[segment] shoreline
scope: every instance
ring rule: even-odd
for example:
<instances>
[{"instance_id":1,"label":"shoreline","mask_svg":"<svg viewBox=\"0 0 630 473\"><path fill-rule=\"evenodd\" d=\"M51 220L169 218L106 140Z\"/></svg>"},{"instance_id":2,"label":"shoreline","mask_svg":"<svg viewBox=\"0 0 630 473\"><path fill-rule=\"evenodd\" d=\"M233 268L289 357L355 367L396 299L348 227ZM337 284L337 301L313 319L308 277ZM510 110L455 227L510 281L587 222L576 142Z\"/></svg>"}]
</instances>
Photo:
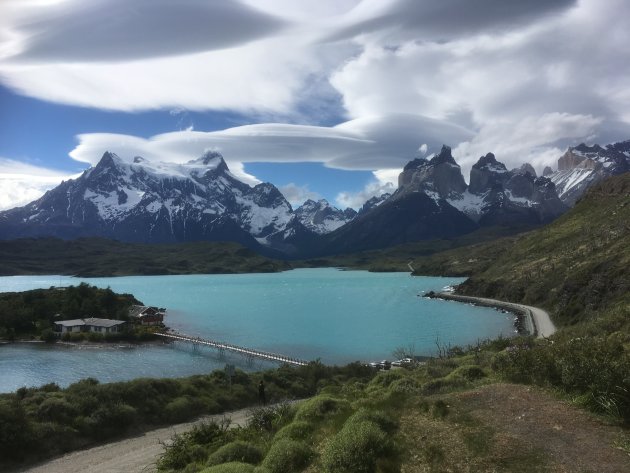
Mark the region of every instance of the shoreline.
<instances>
[{"instance_id":1,"label":"shoreline","mask_svg":"<svg viewBox=\"0 0 630 473\"><path fill-rule=\"evenodd\" d=\"M126 348L136 348L144 346L155 346L168 345L168 343L160 339L132 342L127 341L115 342L91 342L87 341L83 342L68 342L59 340L53 343L48 343L42 340L28 340L15 340L11 341L7 340L0 340L0 346L14 344L41 344L48 345L52 347L57 346L63 348L92 349L102 349L107 348L111 349Z\"/></svg>"},{"instance_id":2,"label":"shoreline","mask_svg":"<svg viewBox=\"0 0 630 473\"><path fill-rule=\"evenodd\" d=\"M505 310L515 314L519 322L517 329L521 335L523 331L538 338L545 338L551 336L556 332L556 328L546 311L540 308L517 303L487 298L461 295L448 292L435 292L431 291L423 296L425 297L472 304L480 306L495 308Z\"/></svg>"}]
</instances>

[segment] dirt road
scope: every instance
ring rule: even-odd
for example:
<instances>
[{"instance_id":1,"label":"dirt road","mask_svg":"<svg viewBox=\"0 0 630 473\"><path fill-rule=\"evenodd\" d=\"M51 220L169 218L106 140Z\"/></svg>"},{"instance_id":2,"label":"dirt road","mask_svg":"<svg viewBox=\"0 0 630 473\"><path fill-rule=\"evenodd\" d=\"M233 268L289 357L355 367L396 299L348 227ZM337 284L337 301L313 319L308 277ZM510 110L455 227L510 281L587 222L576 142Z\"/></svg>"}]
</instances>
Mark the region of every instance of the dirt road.
<instances>
[{"instance_id":1,"label":"dirt road","mask_svg":"<svg viewBox=\"0 0 630 473\"><path fill-rule=\"evenodd\" d=\"M219 420L225 417L230 418L233 425L244 425L247 419L249 409L241 410L214 416L208 416L193 422L176 425L147 432L139 436L78 451L72 452L59 458L28 468L19 471L25 473L148 473L156 471L155 464L163 449L161 442L169 442L174 433L181 433L191 429L194 425L203 421L212 419Z\"/></svg>"}]
</instances>

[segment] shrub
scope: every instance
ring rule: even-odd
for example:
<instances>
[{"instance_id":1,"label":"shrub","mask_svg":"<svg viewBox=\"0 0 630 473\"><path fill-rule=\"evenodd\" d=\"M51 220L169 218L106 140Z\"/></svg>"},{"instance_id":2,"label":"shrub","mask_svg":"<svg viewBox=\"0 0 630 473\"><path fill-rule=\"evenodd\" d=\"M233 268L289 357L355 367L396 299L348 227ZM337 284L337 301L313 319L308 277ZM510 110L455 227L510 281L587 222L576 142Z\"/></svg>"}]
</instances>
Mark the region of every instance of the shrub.
<instances>
[{"instance_id":1,"label":"shrub","mask_svg":"<svg viewBox=\"0 0 630 473\"><path fill-rule=\"evenodd\" d=\"M19 402L0 401L0 458L3 460L20 460L29 450L34 440L31 425L28 421L24 410Z\"/></svg>"},{"instance_id":2,"label":"shrub","mask_svg":"<svg viewBox=\"0 0 630 473\"><path fill-rule=\"evenodd\" d=\"M303 402L298 409L295 418L296 420L311 421L320 421L330 417L342 411L349 410L350 406L347 401L327 396L318 396Z\"/></svg>"},{"instance_id":3,"label":"shrub","mask_svg":"<svg viewBox=\"0 0 630 473\"><path fill-rule=\"evenodd\" d=\"M397 422L390 416L383 411L361 408L349 418L344 425L344 427L363 422L371 422L377 425L379 428L388 433L394 432L398 426Z\"/></svg>"},{"instance_id":4,"label":"shrub","mask_svg":"<svg viewBox=\"0 0 630 473\"><path fill-rule=\"evenodd\" d=\"M413 394L418 393L421 389L420 383L416 380L410 377L406 377L395 381L390 384L389 389L391 392L402 393L406 393Z\"/></svg>"},{"instance_id":5,"label":"shrub","mask_svg":"<svg viewBox=\"0 0 630 473\"><path fill-rule=\"evenodd\" d=\"M209 467L204 469L199 473L252 473L254 470L254 466L246 463L235 462L231 462Z\"/></svg>"},{"instance_id":6,"label":"shrub","mask_svg":"<svg viewBox=\"0 0 630 473\"><path fill-rule=\"evenodd\" d=\"M48 398L40 404L37 410L37 417L42 421L51 421L69 424L78 413L76 407L64 399L56 398Z\"/></svg>"},{"instance_id":7,"label":"shrub","mask_svg":"<svg viewBox=\"0 0 630 473\"><path fill-rule=\"evenodd\" d=\"M42 341L46 342L47 343L53 343L57 341L57 337L55 333L52 329L48 328L42 330L40 337Z\"/></svg>"},{"instance_id":8,"label":"shrub","mask_svg":"<svg viewBox=\"0 0 630 473\"><path fill-rule=\"evenodd\" d=\"M458 368L453 371L448 377L454 377L458 376L467 380L470 381L481 379L487 376L483 369L476 365L466 365Z\"/></svg>"},{"instance_id":9,"label":"shrub","mask_svg":"<svg viewBox=\"0 0 630 473\"><path fill-rule=\"evenodd\" d=\"M279 428L291 421L295 414L295 410L293 406L287 402L285 402L272 406L258 407L250 410L250 414L248 422L248 427L253 428L254 430L270 432Z\"/></svg>"},{"instance_id":10,"label":"shrub","mask_svg":"<svg viewBox=\"0 0 630 473\"><path fill-rule=\"evenodd\" d=\"M261 461L263 454L259 448L249 443L239 440L224 445L210 455L207 461L207 465L211 466L229 462L238 462L250 464L256 464Z\"/></svg>"},{"instance_id":11,"label":"shrub","mask_svg":"<svg viewBox=\"0 0 630 473\"><path fill-rule=\"evenodd\" d=\"M294 421L284 427L278 431L274 437L274 440L286 439L299 440L306 440L313 431L313 427L310 423L303 421Z\"/></svg>"},{"instance_id":12,"label":"shrub","mask_svg":"<svg viewBox=\"0 0 630 473\"><path fill-rule=\"evenodd\" d=\"M374 423L368 421L348 422L330 441L326 446L322 454L322 465L324 471L332 473L370 473L375 471L377 459L389 450L386 434Z\"/></svg>"},{"instance_id":13,"label":"shrub","mask_svg":"<svg viewBox=\"0 0 630 473\"><path fill-rule=\"evenodd\" d=\"M175 423L184 421L192 418L202 413L204 409L204 403L198 399L193 398L189 396L182 396L176 398L167 404L164 408L164 415L167 420Z\"/></svg>"},{"instance_id":14,"label":"shrub","mask_svg":"<svg viewBox=\"0 0 630 473\"><path fill-rule=\"evenodd\" d=\"M438 400L434 403L432 411L433 412L433 416L439 418L444 418L448 415L449 411L448 405L442 400Z\"/></svg>"},{"instance_id":15,"label":"shrub","mask_svg":"<svg viewBox=\"0 0 630 473\"><path fill-rule=\"evenodd\" d=\"M157 462L158 469L163 470L180 470L190 463L205 461L207 457L207 452L203 446L223 443L228 433L228 422L218 423L214 422L204 422L193 427L190 431L173 436L171 445L167 446Z\"/></svg>"},{"instance_id":16,"label":"shrub","mask_svg":"<svg viewBox=\"0 0 630 473\"><path fill-rule=\"evenodd\" d=\"M91 342L102 342L104 339L104 335L100 333L94 332L88 332L87 335L87 340Z\"/></svg>"},{"instance_id":17,"label":"shrub","mask_svg":"<svg viewBox=\"0 0 630 473\"><path fill-rule=\"evenodd\" d=\"M307 465L313 456L313 452L309 446L304 442L287 439L282 439L273 443L262 464L270 473L283 473L299 471Z\"/></svg>"},{"instance_id":18,"label":"shrub","mask_svg":"<svg viewBox=\"0 0 630 473\"><path fill-rule=\"evenodd\" d=\"M405 374L400 370L390 370L381 372L374 377L368 385L368 389L372 389L376 387L387 387L393 382L405 377Z\"/></svg>"},{"instance_id":19,"label":"shrub","mask_svg":"<svg viewBox=\"0 0 630 473\"><path fill-rule=\"evenodd\" d=\"M103 406L98 409L89 417L93 424L93 428L92 435L97 438L105 438L126 431L128 427L134 423L136 416L136 410L132 407L123 403L117 403Z\"/></svg>"}]
</instances>

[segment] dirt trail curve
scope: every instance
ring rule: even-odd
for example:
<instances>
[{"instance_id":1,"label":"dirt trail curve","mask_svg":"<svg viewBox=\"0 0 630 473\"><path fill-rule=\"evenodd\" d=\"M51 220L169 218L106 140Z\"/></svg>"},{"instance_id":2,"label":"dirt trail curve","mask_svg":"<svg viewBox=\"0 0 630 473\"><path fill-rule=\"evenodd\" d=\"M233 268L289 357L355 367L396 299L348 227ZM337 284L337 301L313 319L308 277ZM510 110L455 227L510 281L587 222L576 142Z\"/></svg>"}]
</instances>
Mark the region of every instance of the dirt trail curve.
<instances>
[{"instance_id":1,"label":"dirt trail curve","mask_svg":"<svg viewBox=\"0 0 630 473\"><path fill-rule=\"evenodd\" d=\"M446 292L441 292L436 296L448 300L452 300L460 302L467 302L492 307L496 307L511 310L516 310L526 315L531 321L533 330L529 330L536 334L538 338L548 337L555 333L556 328L547 312L542 309L536 307L515 303L486 298L468 296L464 296Z\"/></svg>"},{"instance_id":2,"label":"dirt trail curve","mask_svg":"<svg viewBox=\"0 0 630 473\"><path fill-rule=\"evenodd\" d=\"M219 420L225 417L230 418L233 425L245 425L250 409L241 410L213 416L207 416L193 422L180 424L150 431L138 436L94 447L84 450L72 452L53 460L18 471L22 473L150 473L156 471L155 464L163 449L161 442L169 442L174 433L181 433L191 429L194 425L206 420Z\"/></svg>"}]
</instances>

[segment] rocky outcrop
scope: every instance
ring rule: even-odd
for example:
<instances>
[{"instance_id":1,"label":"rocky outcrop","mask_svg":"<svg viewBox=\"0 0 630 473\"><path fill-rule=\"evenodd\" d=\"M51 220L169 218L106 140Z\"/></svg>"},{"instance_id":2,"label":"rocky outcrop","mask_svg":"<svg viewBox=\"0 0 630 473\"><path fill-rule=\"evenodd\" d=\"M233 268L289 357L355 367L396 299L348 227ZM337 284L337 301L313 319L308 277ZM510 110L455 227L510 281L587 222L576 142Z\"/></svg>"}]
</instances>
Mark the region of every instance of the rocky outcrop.
<instances>
[{"instance_id":1,"label":"rocky outcrop","mask_svg":"<svg viewBox=\"0 0 630 473\"><path fill-rule=\"evenodd\" d=\"M423 159L415 159L406 165L399 177L399 187L393 197L399 198L410 192L415 192L420 191L437 196L444 199L460 194L466 190L467 186L462 174L461 169L452 156L450 147L444 145L439 154L429 160Z\"/></svg>"}]
</instances>

